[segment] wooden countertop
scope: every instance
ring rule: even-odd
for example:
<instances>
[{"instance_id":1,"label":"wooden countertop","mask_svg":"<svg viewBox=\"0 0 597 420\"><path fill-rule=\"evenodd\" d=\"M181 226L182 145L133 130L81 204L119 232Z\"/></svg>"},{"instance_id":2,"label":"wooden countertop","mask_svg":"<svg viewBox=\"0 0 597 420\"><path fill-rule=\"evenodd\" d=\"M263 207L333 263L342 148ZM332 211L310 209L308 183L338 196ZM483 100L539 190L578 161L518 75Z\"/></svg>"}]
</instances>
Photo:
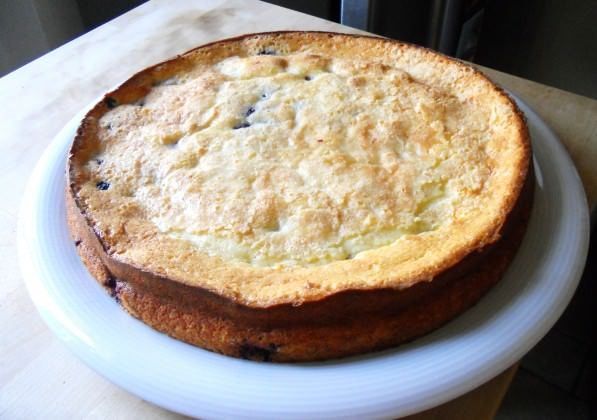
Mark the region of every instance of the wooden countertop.
<instances>
[{"instance_id":1,"label":"wooden countertop","mask_svg":"<svg viewBox=\"0 0 597 420\"><path fill-rule=\"evenodd\" d=\"M245 33L288 29L323 30L356 33L360 31L258 1L228 0L181 1L154 0L72 41L0 79L0 99L4 110L0 117L0 243L0 276L3 280L0 296L0 355L0 417L11 418L69 417L173 418L180 417L147 403L111 384L74 357L58 339L52 335L39 316L28 295L20 273L16 247L16 229L20 203L27 180L42 152L66 122L94 99L138 70L204 43ZM594 210L597 200L597 129L597 101L488 69L482 69L494 80L526 101L556 132L572 156L585 186L590 206ZM479 388L453 401L412 417L418 419L491 418L496 411L515 371L514 367Z\"/></svg>"}]
</instances>

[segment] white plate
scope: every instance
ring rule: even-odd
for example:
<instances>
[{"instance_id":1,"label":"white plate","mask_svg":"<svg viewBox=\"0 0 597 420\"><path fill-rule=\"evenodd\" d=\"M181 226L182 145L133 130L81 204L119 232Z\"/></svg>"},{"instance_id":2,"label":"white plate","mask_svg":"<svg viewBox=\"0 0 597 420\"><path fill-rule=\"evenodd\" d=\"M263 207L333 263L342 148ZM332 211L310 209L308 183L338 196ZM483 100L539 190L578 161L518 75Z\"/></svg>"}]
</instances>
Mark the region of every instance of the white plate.
<instances>
[{"instance_id":1,"label":"white plate","mask_svg":"<svg viewBox=\"0 0 597 420\"><path fill-rule=\"evenodd\" d=\"M454 398L484 383L520 359L553 326L572 296L584 267L589 237L588 209L581 182L568 155L553 133L527 105L520 104L527 117L532 132L537 180L534 209L528 231L518 254L503 280L474 307L436 332L396 349L333 362L305 364L269 364L239 360L204 351L158 333L126 314L89 275L77 256L65 224L64 191L65 157L81 116L73 119L59 134L48 148L32 175L23 204L19 229L19 250L22 269L30 293L41 314L52 330L86 363L113 382L144 399L179 413L205 418L220 417L282 418L365 417L398 417L426 409Z\"/></svg>"}]
</instances>

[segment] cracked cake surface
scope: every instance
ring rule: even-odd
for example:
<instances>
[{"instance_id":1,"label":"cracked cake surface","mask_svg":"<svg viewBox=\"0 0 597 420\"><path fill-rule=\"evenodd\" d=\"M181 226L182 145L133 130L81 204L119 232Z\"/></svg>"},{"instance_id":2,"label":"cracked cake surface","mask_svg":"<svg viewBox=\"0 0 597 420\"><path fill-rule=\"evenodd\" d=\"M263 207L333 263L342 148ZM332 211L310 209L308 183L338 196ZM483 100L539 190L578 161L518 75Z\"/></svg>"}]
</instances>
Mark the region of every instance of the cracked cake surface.
<instances>
[{"instance_id":1,"label":"cracked cake surface","mask_svg":"<svg viewBox=\"0 0 597 420\"><path fill-rule=\"evenodd\" d=\"M342 291L399 290L432 280L470 255L495 243L522 190L529 166L530 147L523 119L508 96L472 68L429 51L392 41L335 34L290 32L254 35L210 44L139 73L109 95L86 116L72 146L68 169L69 193L107 257L122 264L256 308L312 303Z\"/></svg>"}]
</instances>

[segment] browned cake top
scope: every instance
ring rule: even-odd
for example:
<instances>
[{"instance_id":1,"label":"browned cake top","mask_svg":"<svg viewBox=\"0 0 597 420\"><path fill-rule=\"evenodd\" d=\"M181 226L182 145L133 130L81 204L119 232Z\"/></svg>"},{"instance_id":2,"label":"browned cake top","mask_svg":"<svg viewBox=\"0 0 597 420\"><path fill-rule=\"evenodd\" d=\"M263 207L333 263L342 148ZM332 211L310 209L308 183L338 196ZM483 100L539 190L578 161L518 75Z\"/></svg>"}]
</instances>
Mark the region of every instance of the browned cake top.
<instances>
[{"instance_id":1,"label":"browned cake top","mask_svg":"<svg viewBox=\"0 0 597 420\"><path fill-rule=\"evenodd\" d=\"M475 70L423 49L380 39L316 33L282 33L255 35L201 47L177 59L143 71L113 93L87 116L74 144L70 164L70 181L79 205L110 255L122 262L256 306L313 300L347 289L401 288L433 277L498 238L498 234L519 193L528 169L529 147L525 125L509 98Z\"/></svg>"}]
</instances>

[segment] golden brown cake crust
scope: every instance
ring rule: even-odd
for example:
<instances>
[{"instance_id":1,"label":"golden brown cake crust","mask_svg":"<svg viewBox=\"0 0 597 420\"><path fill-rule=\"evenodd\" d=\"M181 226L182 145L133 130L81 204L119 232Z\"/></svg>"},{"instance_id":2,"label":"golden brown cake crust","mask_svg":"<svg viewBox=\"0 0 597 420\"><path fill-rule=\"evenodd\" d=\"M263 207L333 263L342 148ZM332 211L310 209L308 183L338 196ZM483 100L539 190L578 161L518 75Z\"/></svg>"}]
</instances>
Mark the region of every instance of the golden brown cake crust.
<instances>
[{"instance_id":1,"label":"golden brown cake crust","mask_svg":"<svg viewBox=\"0 0 597 420\"><path fill-rule=\"evenodd\" d=\"M314 32L279 32L250 35L207 45L138 73L98 103L83 120L72 146L67 167L69 224L80 255L94 277L109 287L130 313L157 329L185 341L229 355L279 361L322 360L388 347L433 330L473 304L501 275L514 254L526 225L532 193L529 135L522 114L506 94L473 68L425 49L378 38ZM343 134L320 130L331 125Z\"/></svg>"},{"instance_id":2,"label":"golden brown cake crust","mask_svg":"<svg viewBox=\"0 0 597 420\"><path fill-rule=\"evenodd\" d=\"M115 261L147 270L191 286L200 287L251 307L267 307L288 302L296 304L319 300L329 295L347 290L362 290L383 288L402 289L423 281L429 281L471 253L497 240L499 231L518 196L527 173L530 153L527 130L517 108L505 94L472 68L428 51L393 41L343 35L312 33L277 33L251 36L212 44L195 50L183 56L141 72L109 95L88 114L78 131L69 160L69 184L77 202L105 249ZM451 225L420 234L405 234L392 244L372 249L321 265L268 266L264 267L240 263L199 251L196 244L159 231L155 224L146 220L148 209L140 206L136 191L123 190L114 185L102 194L95 191L101 176L113 176L117 170L105 162L105 170L85 166L112 141L100 123L110 113L111 103L133 103L146 96L157 82L197 63L217 61L255 45L283 45L289 49L310 45L319 52L330 50L336 55L349 55L353 61L367 52L366 57L387 55L386 60L405 60L411 75L420 72L424 82L448 81L445 90L454 85L449 95L455 96L460 88L469 95L457 100L468 114L486 106L489 113L480 128L473 125L472 131L486 129L491 141L482 149L485 179L474 168L466 180L470 185L458 186L458 210L452 205L435 218L440 221L450 217ZM463 163L456 165L450 157L446 158L451 170L456 170L474 155L462 153ZM503 132L494 133L488 123L503 127ZM139 174L141 162L132 162L132 171ZM123 107L123 112L140 112L133 105ZM307 235L297 238L299 244L311 243ZM482 203L477 209L465 207L465 200L471 204ZM234 229L224 231L236 237L242 236ZM427 208L424 202L412 202L415 207ZM404 210L396 212L380 209L387 214L405 214ZM217 215L229 213L214 206ZM416 217L406 228L417 227ZM236 202L229 196L224 196L227 202ZM450 136L458 135L456 126ZM424 105L419 105L423 113L427 112ZM400 182L402 175L391 179ZM307 227L315 224L306 219ZM170 139L168 134L161 141ZM135 153L133 148L126 155Z\"/></svg>"}]
</instances>

